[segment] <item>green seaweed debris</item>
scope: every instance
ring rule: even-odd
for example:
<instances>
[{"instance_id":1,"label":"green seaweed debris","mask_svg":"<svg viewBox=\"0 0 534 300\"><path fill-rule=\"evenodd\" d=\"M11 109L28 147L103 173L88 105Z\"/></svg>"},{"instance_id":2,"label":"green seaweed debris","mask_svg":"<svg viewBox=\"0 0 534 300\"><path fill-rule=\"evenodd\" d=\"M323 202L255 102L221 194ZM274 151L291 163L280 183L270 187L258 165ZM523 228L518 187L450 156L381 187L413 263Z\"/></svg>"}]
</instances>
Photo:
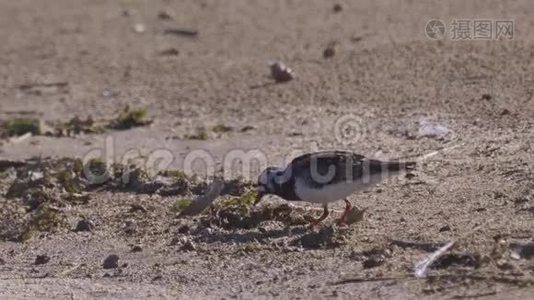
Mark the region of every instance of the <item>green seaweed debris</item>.
<instances>
[{"instance_id":1,"label":"green seaweed debris","mask_svg":"<svg viewBox=\"0 0 534 300\"><path fill-rule=\"evenodd\" d=\"M216 133L225 133L233 131L233 127L224 125L223 124L219 124L212 127L212 131Z\"/></svg>"},{"instance_id":2,"label":"green seaweed debris","mask_svg":"<svg viewBox=\"0 0 534 300\"><path fill-rule=\"evenodd\" d=\"M40 121L36 119L28 118L17 118L11 120L5 121L2 125L2 135L10 137L15 136L21 136L27 133L31 133L34 135L41 135L41 130Z\"/></svg>"},{"instance_id":3,"label":"green seaweed debris","mask_svg":"<svg viewBox=\"0 0 534 300\"><path fill-rule=\"evenodd\" d=\"M176 212L180 212L182 211L191 205L193 201L191 200L193 199L185 198L181 198L183 199L179 199L174 203L173 210Z\"/></svg>"},{"instance_id":4,"label":"green seaweed debris","mask_svg":"<svg viewBox=\"0 0 534 300\"><path fill-rule=\"evenodd\" d=\"M146 109L142 108L132 109L127 105L119 114L115 119L111 121L108 127L119 130L124 130L129 129L135 127L143 126L151 124L154 120L147 119L147 113Z\"/></svg>"},{"instance_id":5,"label":"green seaweed debris","mask_svg":"<svg viewBox=\"0 0 534 300\"><path fill-rule=\"evenodd\" d=\"M196 133L187 135L186 134L185 139L194 140L207 140L209 137L208 133L204 127L199 127L196 129Z\"/></svg>"},{"instance_id":6,"label":"green seaweed debris","mask_svg":"<svg viewBox=\"0 0 534 300\"><path fill-rule=\"evenodd\" d=\"M222 202L220 206L229 207L249 207L253 206L256 200L257 196L257 192L255 191L250 191L245 193L238 197L233 197Z\"/></svg>"}]
</instances>

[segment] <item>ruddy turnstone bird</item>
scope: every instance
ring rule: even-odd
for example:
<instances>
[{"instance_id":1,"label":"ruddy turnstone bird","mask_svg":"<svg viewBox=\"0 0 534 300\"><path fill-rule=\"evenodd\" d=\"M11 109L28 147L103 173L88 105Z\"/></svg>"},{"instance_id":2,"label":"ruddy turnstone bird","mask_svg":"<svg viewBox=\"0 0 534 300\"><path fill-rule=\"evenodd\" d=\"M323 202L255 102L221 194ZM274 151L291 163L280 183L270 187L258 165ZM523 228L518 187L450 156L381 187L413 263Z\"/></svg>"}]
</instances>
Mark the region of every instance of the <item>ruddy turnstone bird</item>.
<instances>
[{"instance_id":1,"label":"ruddy turnstone bird","mask_svg":"<svg viewBox=\"0 0 534 300\"><path fill-rule=\"evenodd\" d=\"M265 194L273 194L289 201L303 201L323 204L323 214L317 219L309 218L311 228L315 227L329 215L328 204L335 201L343 199L346 204L345 210L338 221L339 225L346 223L347 214L351 211L352 205L346 198L355 192L372 187L386 178L403 172L415 169L416 162L384 161L369 159L361 155L344 151L322 151L303 155L296 158L284 168L276 167L267 167L258 178L258 195L256 200L257 204Z\"/></svg>"}]
</instances>

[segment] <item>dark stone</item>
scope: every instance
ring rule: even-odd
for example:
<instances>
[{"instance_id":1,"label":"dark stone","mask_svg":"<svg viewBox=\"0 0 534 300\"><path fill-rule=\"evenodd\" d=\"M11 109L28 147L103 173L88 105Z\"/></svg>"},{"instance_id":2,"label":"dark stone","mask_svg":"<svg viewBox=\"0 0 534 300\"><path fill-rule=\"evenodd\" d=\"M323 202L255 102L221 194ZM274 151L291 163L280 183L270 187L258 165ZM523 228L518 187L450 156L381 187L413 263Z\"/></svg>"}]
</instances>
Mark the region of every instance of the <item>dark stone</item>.
<instances>
[{"instance_id":1,"label":"dark stone","mask_svg":"<svg viewBox=\"0 0 534 300\"><path fill-rule=\"evenodd\" d=\"M330 58L336 55L336 51L334 46L328 46L323 52L323 57L326 58Z\"/></svg>"},{"instance_id":2,"label":"dark stone","mask_svg":"<svg viewBox=\"0 0 534 300\"><path fill-rule=\"evenodd\" d=\"M363 261L362 265L364 269L374 268L379 266L383 264L385 261L384 256L380 254L376 254L378 255L373 255L369 257L364 261Z\"/></svg>"},{"instance_id":3,"label":"dark stone","mask_svg":"<svg viewBox=\"0 0 534 300\"><path fill-rule=\"evenodd\" d=\"M182 226L178 229L178 233L183 234L185 234L189 232L190 231L190 227L188 225L184 225Z\"/></svg>"},{"instance_id":4,"label":"dark stone","mask_svg":"<svg viewBox=\"0 0 534 300\"><path fill-rule=\"evenodd\" d=\"M45 254L46 255L38 255L35 260L34 264L36 265L40 265L48 263L50 261L50 257Z\"/></svg>"},{"instance_id":5,"label":"dark stone","mask_svg":"<svg viewBox=\"0 0 534 300\"><path fill-rule=\"evenodd\" d=\"M102 267L105 269L109 269L118 268L119 257L118 255L112 254L113 255L109 255L103 262Z\"/></svg>"},{"instance_id":6,"label":"dark stone","mask_svg":"<svg viewBox=\"0 0 534 300\"><path fill-rule=\"evenodd\" d=\"M196 245L191 241L186 241L181 248L181 250L188 251L195 251L196 249Z\"/></svg>"},{"instance_id":7,"label":"dark stone","mask_svg":"<svg viewBox=\"0 0 534 300\"><path fill-rule=\"evenodd\" d=\"M95 226L93 222L90 220L83 219L79 221L75 229L73 230L76 232L83 232L87 231L91 232L93 231Z\"/></svg>"},{"instance_id":8,"label":"dark stone","mask_svg":"<svg viewBox=\"0 0 534 300\"><path fill-rule=\"evenodd\" d=\"M141 246L140 245L136 245L132 247L131 252L142 252L143 250Z\"/></svg>"},{"instance_id":9,"label":"dark stone","mask_svg":"<svg viewBox=\"0 0 534 300\"><path fill-rule=\"evenodd\" d=\"M130 207L130 212L136 212L138 211L143 212L147 212L147 209L143 206L139 204L131 204Z\"/></svg>"},{"instance_id":10,"label":"dark stone","mask_svg":"<svg viewBox=\"0 0 534 300\"><path fill-rule=\"evenodd\" d=\"M482 97L483 100L491 100L492 98L492 96L491 95L486 93L487 94L483 94Z\"/></svg>"},{"instance_id":11,"label":"dark stone","mask_svg":"<svg viewBox=\"0 0 534 300\"><path fill-rule=\"evenodd\" d=\"M434 264L431 268L438 269L444 269L455 266L458 267L466 267L479 268L481 264L480 257L477 255L471 254L467 254L449 253L451 254L446 254L439 258Z\"/></svg>"},{"instance_id":12,"label":"dark stone","mask_svg":"<svg viewBox=\"0 0 534 300\"><path fill-rule=\"evenodd\" d=\"M444 226L439 229L439 233L440 232L450 231L451 229L449 225L446 225Z\"/></svg>"}]
</instances>

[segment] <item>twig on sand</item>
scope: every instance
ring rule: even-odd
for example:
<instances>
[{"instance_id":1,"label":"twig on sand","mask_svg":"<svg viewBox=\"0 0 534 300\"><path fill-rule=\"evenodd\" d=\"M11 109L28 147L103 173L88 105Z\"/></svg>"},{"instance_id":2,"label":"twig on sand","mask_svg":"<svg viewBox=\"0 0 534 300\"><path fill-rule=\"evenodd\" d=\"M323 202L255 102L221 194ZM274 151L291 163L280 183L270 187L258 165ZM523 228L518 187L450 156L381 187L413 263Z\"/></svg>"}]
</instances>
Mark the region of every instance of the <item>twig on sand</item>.
<instances>
[{"instance_id":1,"label":"twig on sand","mask_svg":"<svg viewBox=\"0 0 534 300\"><path fill-rule=\"evenodd\" d=\"M3 172L12 167L15 168L17 168L23 166L27 164L25 161L20 161L4 159L5 158L0 157L0 172Z\"/></svg>"},{"instance_id":2,"label":"twig on sand","mask_svg":"<svg viewBox=\"0 0 534 300\"><path fill-rule=\"evenodd\" d=\"M187 29L180 29L172 28L168 28L164 30L164 34L170 34L178 36L189 37L194 38L192 37L197 37L199 33L198 32L197 30Z\"/></svg>"},{"instance_id":3,"label":"twig on sand","mask_svg":"<svg viewBox=\"0 0 534 300\"><path fill-rule=\"evenodd\" d=\"M495 295L498 293L495 291L489 291L491 292L487 292L472 294L460 295L456 295L450 298L451 299L471 299L485 297Z\"/></svg>"},{"instance_id":4,"label":"twig on sand","mask_svg":"<svg viewBox=\"0 0 534 300\"><path fill-rule=\"evenodd\" d=\"M461 144L457 144L446 147L443 147L435 151L426 154L422 154L405 156L397 158L399 160L400 160L414 159L418 161L423 161L428 159L441 153L443 153L454 149L464 145L463 143L459 143Z\"/></svg>"},{"instance_id":5,"label":"twig on sand","mask_svg":"<svg viewBox=\"0 0 534 300\"><path fill-rule=\"evenodd\" d=\"M222 180L218 178L215 178L208 190L206 194L200 196L193 200L190 206L189 206L179 214L180 217L187 216L191 216L199 214L216 200L216 199L221 193L224 187L224 184Z\"/></svg>"},{"instance_id":6,"label":"twig on sand","mask_svg":"<svg viewBox=\"0 0 534 300\"><path fill-rule=\"evenodd\" d=\"M456 242L455 240L452 240L445 245L440 248L429 256L429 257L424 260L420 262L415 266L414 275L419 278L421 278L426 277L428 268L431 265L440 257L453 246Z\"/></svg>"},{"instance_id":7,"label":"twig on sand","mask_svg":"<svg viewBox=\"0 0 534 300\"><path fill-rule=\"evenodd\" d=\"M414 279L408 276L399 276L397 277L367 277L349 278L337 281L337 282L332 283L332 285L338 285L352 283L372 282L389 281L399 280L406 279Z\"/></svg>"},{"instance_id":8,"label":"twig on sand","mask_svg":"<svg viewBox=\"0 0 534 300\"><path fill-rule=\"evenodd\" d=\"M8 141L12 144L18 144L29 138L33 136L34 135L30 132L28 132L20 136L10 138Z\"/></svg>"},{"instance_id":9,"label":"twig on sand","mask_svg":"<svg viewBox=\"0 0 534 300\"><path fill-rule=\"evenodd\" d=\"M67 82L52 82L48 83L32 83L20 85L18 88L21 90L26 90L31 89L35 87L65 87L69 85L69 83Z\"/></svg>"},{"instance_id":10,"label":"twig on sand","mask_svg":"<svg viewBox=\"0 0 534 300\"><path fill-rule=\"evenodd\" d=\"M520 277L501 275L496 274L494 275L483 275L475 273L468 274L456 273L452 273L450 274L439 274L426 276L423 278L430 280L438 280L466 279L477 281L490 281L511 284L518 286L525 286L534 285L534 278L530 277ZM398 276L382 277L360 277L343 279L330 284L333 285L337 285L353 283L376 282L388 281L403 280L417 280L421 278L407 274L402 274Z\"/></svg>"},{"instance_id":11,"label":"twig on sand","mask_svg":"<svg viewBox=\"0 0 534 300\"><path fill-rule=\"evenodd\" d=\"M394 239L390 239L390 244L398 246L402 248L413 248L429 252L435 251L435 250L444 245L444 243L440 242L441 243L427 242L423 242L404 240Z\"/></svg>"},{"instance_id":12,"label":"twig on sand","mask_svg":"<svg viewBox=\"0 0 534 300\"><path fill-rule=\"evenodd\" d=\"M452 240L445 245L440 248L433 253L426 259L416 264L414 268L414 275L419 278L423 278L427 276L428 267L432 265L435 261L451 248L453 247L456 242L467 237L475 232L487 224L491 220L487 220L486 222L473 228L473 229L466 233L461 236L455 240Z\"/></svg>"},{"instance_id":13,"label":"twig on sand","mask_svg":"<svg viewBox=\"0 0 534 300\"><path fill-rule=\"evenodd\" d=\"M64 270L60 273L58 274L61 276L65 276L78 269L81 265L80 264L76 264L72 266L71 267Z\"/></svg>"}]
</instances>

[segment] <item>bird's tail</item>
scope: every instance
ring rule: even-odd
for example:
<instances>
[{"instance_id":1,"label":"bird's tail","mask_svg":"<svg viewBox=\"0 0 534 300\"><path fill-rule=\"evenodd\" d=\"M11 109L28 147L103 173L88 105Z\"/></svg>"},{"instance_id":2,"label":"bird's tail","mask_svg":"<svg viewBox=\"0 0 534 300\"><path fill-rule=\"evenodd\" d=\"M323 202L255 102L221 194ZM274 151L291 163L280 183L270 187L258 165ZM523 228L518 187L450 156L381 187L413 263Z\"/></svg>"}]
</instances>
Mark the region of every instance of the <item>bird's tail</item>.
<instances>
[{"instance_id":1,"label":"bird's tail","mask_svg":"<svg viewBox=\"0 0 534 300\"><path fill-rule=\"evenodd\" d=\"M388 171L395 172L410 171L415 170L416 166L416 162L412 161L408 161L410 162L388 162L386 163L386 167Z\"/></svg>"},{"instance_id":2,"label":"bird's tail","mask_svg":"<svg viewBox=\"0 0 534 300\"><path fill-rule=\"evenodd\" d=\"M386 171L391 173L395 173L414 170L416 167L416 162L410 161L382 161L374 160L372 161L371 162L371 173L378 172L384 172Z\"/></svg>"}]
</instances>

